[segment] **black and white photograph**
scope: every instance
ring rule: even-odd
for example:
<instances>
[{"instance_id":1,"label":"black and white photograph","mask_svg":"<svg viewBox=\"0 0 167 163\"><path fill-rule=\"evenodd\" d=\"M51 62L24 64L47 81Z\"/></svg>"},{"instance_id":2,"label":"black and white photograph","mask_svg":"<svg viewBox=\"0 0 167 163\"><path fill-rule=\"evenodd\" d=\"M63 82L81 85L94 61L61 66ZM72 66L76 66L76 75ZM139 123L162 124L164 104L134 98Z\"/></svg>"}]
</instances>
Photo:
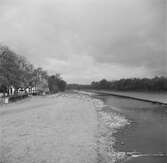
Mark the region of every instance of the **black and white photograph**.
<instances>
[{"instance_id":1,"label":"black and white photograph","mask_svg":"<svg viewBox=\"0 0 167 163\"><path fill-rule=\"evenodd\" d=\"M0 0L0 163L167 163L167 0Z\"/></svg>"}]
</instances>

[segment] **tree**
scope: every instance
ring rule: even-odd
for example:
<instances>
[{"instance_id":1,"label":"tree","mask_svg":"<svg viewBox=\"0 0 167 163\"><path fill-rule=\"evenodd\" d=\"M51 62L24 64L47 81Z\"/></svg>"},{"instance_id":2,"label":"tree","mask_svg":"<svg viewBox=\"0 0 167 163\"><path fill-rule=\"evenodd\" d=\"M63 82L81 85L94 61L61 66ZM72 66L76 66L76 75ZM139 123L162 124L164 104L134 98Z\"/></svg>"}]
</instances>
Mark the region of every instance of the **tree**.
<instances>
[{"instance_id":1,"label":"tree","mask_svg":"<svg viewBox=\"0 0 167 163\"><path fill-rule=\"evenodd\" d=\"M21 77L21 73L20 69L17 55L6 47L2 46L0 48L0 85L7 88L7 89L11 86L18 87L21 83L22 79Z\"/></svg>"},{"instance_id":2,"label":"tree","mask_svg":"<svg viewBox=\"0 0 167 163\"><path fill-rule=\"evenodd\" d=\"M66 82L61 78L59 74L55 74L57 75L52 75L48 77L48 86L51 93L57 93L59 91L64 91L66 87Z\"/></svg>"},{"instance_id":3,"label":"tree","mask_svg":"<svg viewBox=\"0 0 167 163\"><path fill-rule=\"evenodd\" d=\"M44 91L48 90L48 85L47 78L48 76L46 71L42 70L42 68L40 68L34 69L33 65L28 62L25 57L18 55L5 46L0 46L0 91L7 92L10 87L18 88L37 87L38 87L39 90Z\"/></svg>"},{"instance_id":4,"label":"tree","mask_svg":"<svg viewBox=\"0 0 167 163\"><path fill-rule=\"evenodd\" d=\"M122 79L115 81L108 81L104 79L100 81L96 82L92 82L91 84L91 88L96 89L106 89L113 90L130 91L167 91L167 77L155 77L151 79L146 78L140 79L134 78L126 79Z\"/></svg>"},{"instance_id":5,"label":"tree","mask_svg":"<svg viewBox=\"0 0 167 163\"><path fill-rule=\"evenodd\" d=\"M9 88L20 88L20 87L24 89L28 87L33 88L31 87L36 87L36 91L43 92L48 92L49 90L53 93L54 93L58 91L64 91L66 87L66 82L61 78L59 74L54 75L49 77L46 71L45 71L41 68L40 67L35 69L33 65L29 63L25 57L18 55L8 48L8 47L0 45L0 92L6 92L8 93ZM49 84L49 88L48 87Z\"/></svg>"},{"instance_id":6,"label":"tree","mask_svg":"<svg viewBox=\"0 0 167 163\"><path fill-rule=\"evenodd\" d=\"M43 69L39 67L40 68L34 69L31 80L31 82L30 82L32 86L36 88L37 91L46 92L50 91L49 90L48 85L48 76L47 72L43 70Z\"/></svg>"}]
</instances>

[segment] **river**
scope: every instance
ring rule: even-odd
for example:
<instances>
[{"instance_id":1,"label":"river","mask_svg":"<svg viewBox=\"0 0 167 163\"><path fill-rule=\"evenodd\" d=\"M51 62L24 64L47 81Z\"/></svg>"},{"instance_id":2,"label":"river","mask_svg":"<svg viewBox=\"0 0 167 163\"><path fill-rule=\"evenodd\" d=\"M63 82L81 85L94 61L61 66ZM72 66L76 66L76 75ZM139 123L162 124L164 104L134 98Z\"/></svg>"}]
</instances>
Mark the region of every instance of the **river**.
<instances>
[{"instance_id":1,"label":"river","mask_svg":"<svg viewBox=\"0 0 167 163\"><path fill-rule=\"evenodd\" d=\"M115 149L121 152L134 152L138 155L132 155L131 159L124 161L126 163L166 163L167 161L167 106L163 106L158 104L153 104L149 102L144 102L136 100L119 97L109 96L103 96L99 97L104 101L105 106L102 111L109 112L116 112L123 115L129 120L130 124L119 130L114 135L116 138Z\"/></svg>"}]
</instances>

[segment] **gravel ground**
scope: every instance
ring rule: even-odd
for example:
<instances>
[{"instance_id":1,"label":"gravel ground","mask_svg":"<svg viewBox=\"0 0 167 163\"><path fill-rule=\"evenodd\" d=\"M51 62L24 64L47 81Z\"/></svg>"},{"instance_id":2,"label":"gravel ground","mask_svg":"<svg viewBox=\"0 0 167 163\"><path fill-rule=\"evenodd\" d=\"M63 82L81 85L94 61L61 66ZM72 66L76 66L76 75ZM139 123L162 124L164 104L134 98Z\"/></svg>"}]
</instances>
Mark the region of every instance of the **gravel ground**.
<instances>
[{"instance_id":1,"label":"gravel ground","mask_svg":"<svg viewBox=\"0 0 167 163\"><path fill-rule=\"evenodd\" d=\"M125 157L125 153L121 152L121 153L115 151L113 147L115 140L112 134L116 132L116 130L128 124L128 121L123 117L114 113L108 114L102 111L104 105L102 101L92 98L88 95L79 93L71 94L66 93L40 97L33 97L16 103L0 106L0 163L113 163L116 161Z\"/></svg>"},{"instance_id":2,"label":"gravel ground","mask_svg":"<svg viewBox=\"0 0 167 163\"><path fill-rule=\"evenodd\" d=\"M0 163L93 163L97 162L96 142L97 124L97 114L94 105L89 97L83 95L69 94L59 94L54 96L36 97L30 98L21 102L11 104L4 106L0 106Z\"/></svg>"}]
</instances>

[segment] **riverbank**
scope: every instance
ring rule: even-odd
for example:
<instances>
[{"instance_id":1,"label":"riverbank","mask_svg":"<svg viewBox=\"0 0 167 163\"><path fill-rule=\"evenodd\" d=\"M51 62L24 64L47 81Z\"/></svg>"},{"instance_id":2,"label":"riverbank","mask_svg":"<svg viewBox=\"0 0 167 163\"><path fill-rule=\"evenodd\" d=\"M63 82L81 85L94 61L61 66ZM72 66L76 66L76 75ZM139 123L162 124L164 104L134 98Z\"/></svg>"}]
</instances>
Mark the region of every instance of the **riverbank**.
<instances>
[{"instance_id":1,"label":"riverbank","mask_svg":"<svg viewBox=\"0 0 167 163\"><path fill-rule=\"evenodd\" d=\"M82 163L112 163L119 158L123 158L125 153L119 153L115 152L112 145L114 144L114 138L112 138L112 133L116 132L116 129L128 123L122 116L112 114L108 116L107 114L103 113L102 109L103 105L102 101L93 98L87 95L79 94L72 94L60 94L41 97L33 97L21 102L7 105L0 108L0 129L1 133L0 150L1 158L0 162L15 163L55 163L75 163L73 162Z\"/></svg>"},{"instance_id":2,"label":"riverbank","mask_svg":"<svg viewBox=\"0 0 167 163\"><path fill-rule=\"evenodd\" d=\"M118 130L123 128L125 126L130 124L130 123L124 116L113 111L114 112L106 112L104 108L106 107L104 104L104 102L102 100L93 98L94 99L92 99L96 109L97 113L98 124L97 141L97 152L98 156L97 157L98 159L97 163L114 163L119 161L124 160L128 157L126 152L120 152L115 149L114 146L116 142L116 140L114 134L117 133ZM98 94L95 93L82 91L75 91L76 93L81 94L85 96L85 95L89 97L94 97Z\"/></svg>"}]
</instances>

